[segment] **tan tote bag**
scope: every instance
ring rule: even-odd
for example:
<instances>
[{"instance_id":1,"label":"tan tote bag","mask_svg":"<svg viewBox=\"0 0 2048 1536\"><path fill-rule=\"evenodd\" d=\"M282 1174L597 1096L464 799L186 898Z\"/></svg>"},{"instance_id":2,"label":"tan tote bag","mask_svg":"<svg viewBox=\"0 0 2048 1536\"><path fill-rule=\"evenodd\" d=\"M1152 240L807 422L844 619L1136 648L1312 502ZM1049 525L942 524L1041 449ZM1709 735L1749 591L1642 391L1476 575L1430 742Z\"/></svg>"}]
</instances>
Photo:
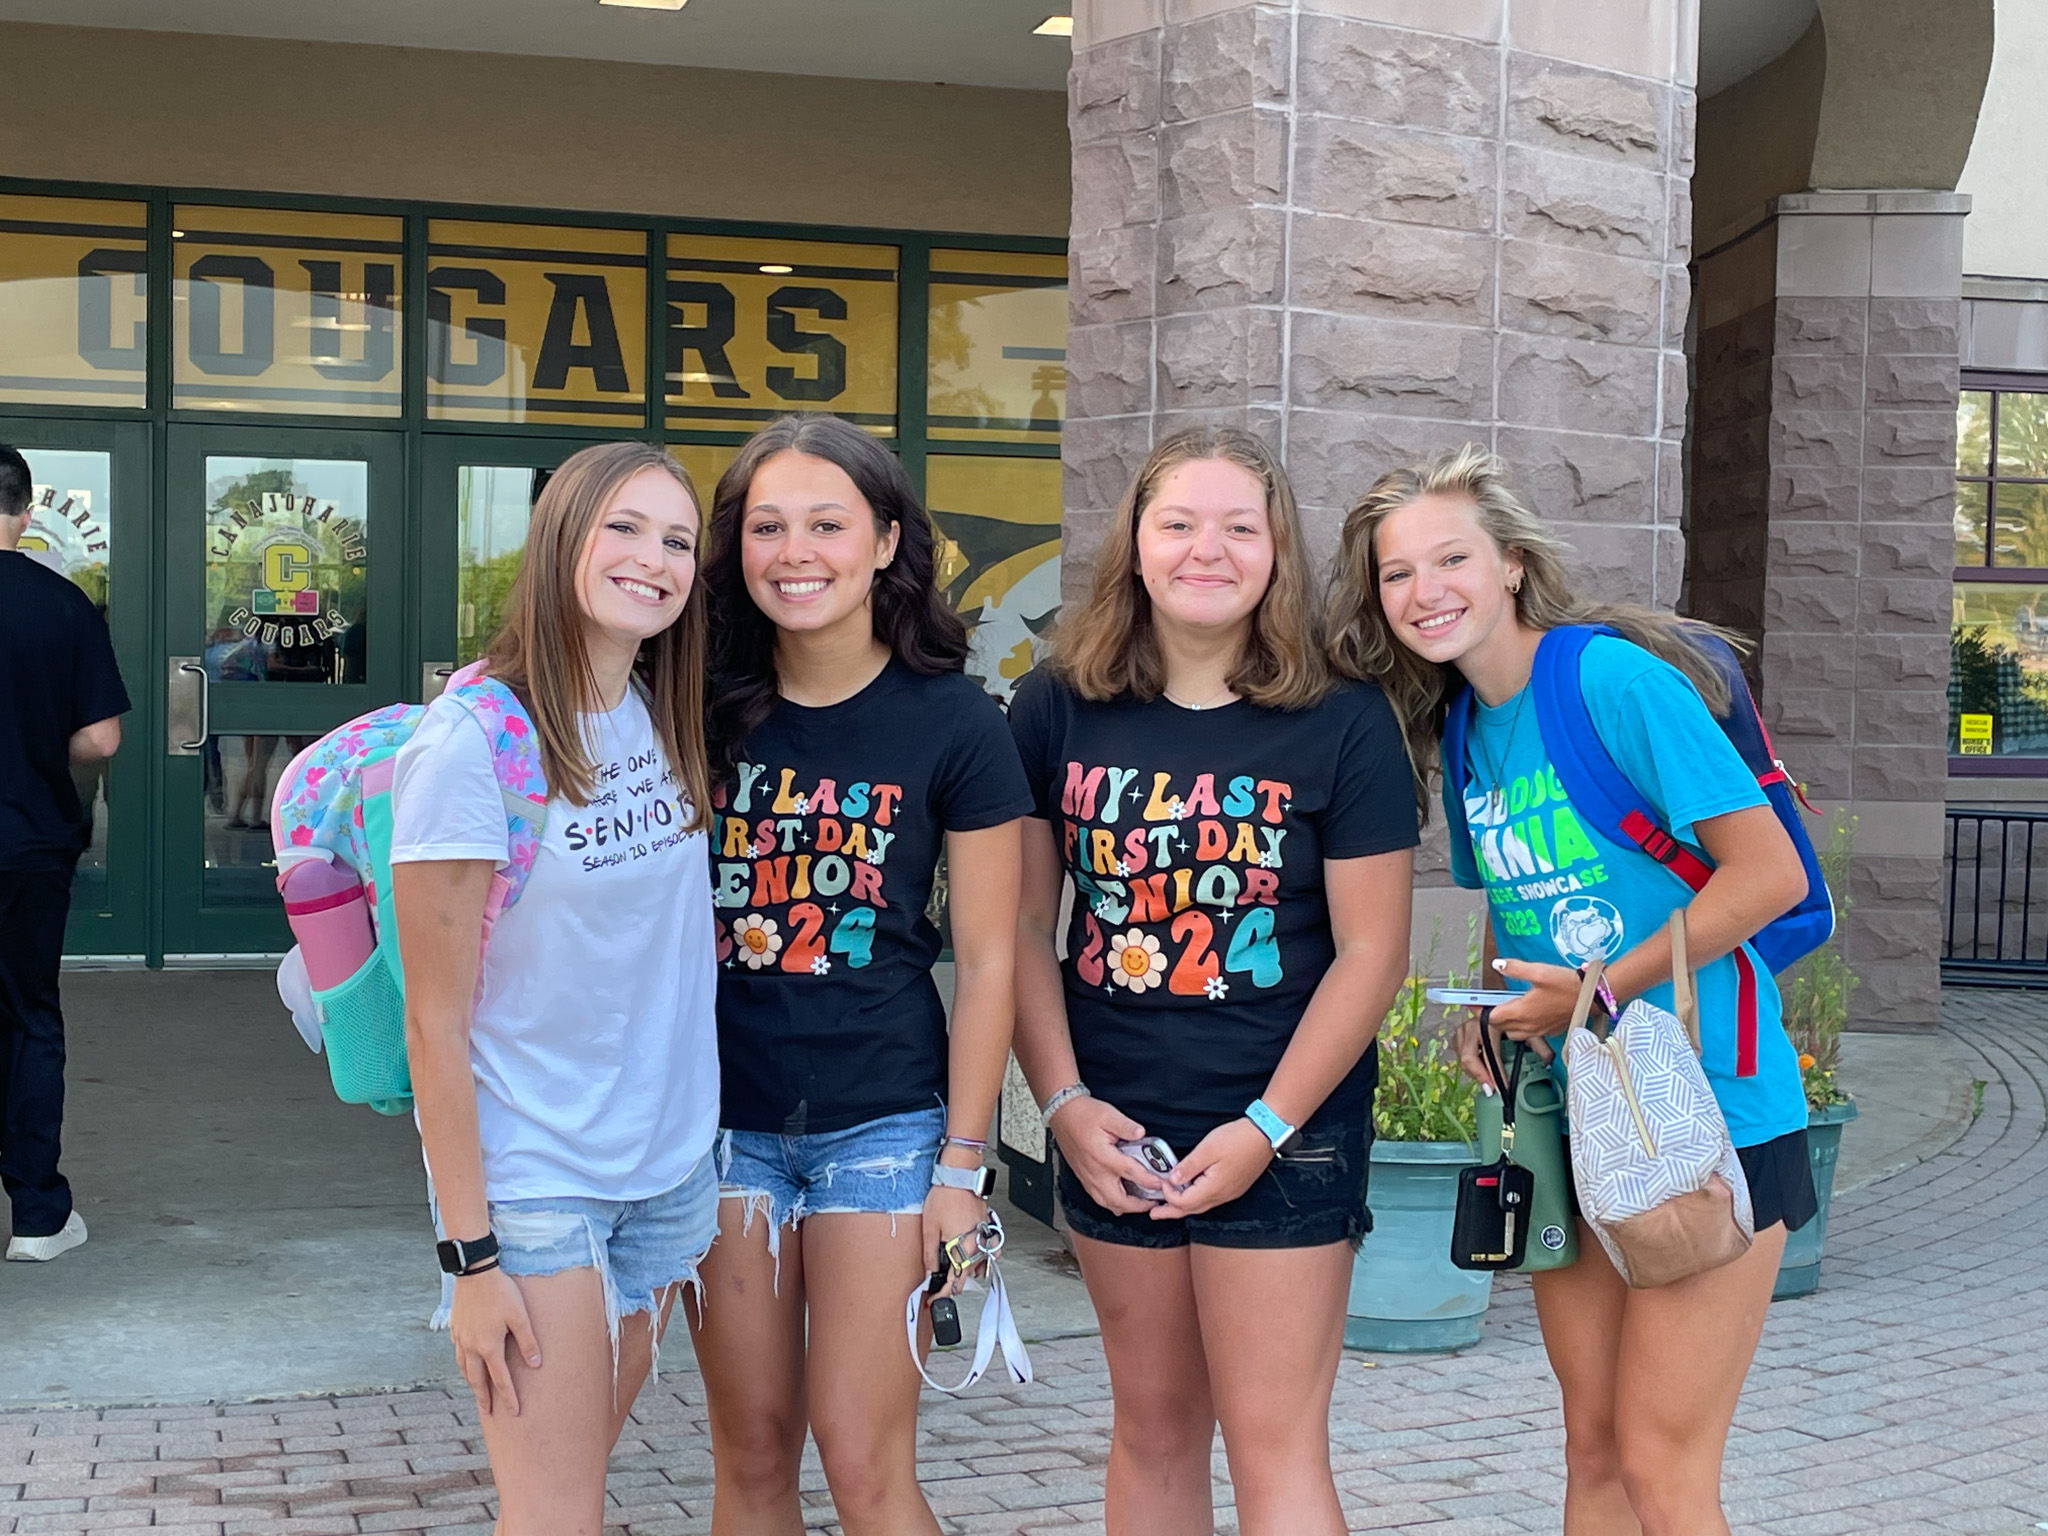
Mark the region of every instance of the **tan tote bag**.
<instances>
[{"instance_id":1,"label":"tan tote bag","mask_svg":"<svg viewBox=\"0 0 2048 1536\"><path fill-rule=\"evenodd\" d=\"M1730 1263L1749 1249L1755 1235L1750 1191L1723 1117L1700 1064L1696 985L1687 958L1684 911L1671 915L1675 1014L1636 998L1609 1028L1597 1030L1587 1024L1604 962L1588 965L1565 1041L1571 1159L1581 1213L1622 1278L1633 1288L1659 1287Z\"/></svg>"}]
</instances>

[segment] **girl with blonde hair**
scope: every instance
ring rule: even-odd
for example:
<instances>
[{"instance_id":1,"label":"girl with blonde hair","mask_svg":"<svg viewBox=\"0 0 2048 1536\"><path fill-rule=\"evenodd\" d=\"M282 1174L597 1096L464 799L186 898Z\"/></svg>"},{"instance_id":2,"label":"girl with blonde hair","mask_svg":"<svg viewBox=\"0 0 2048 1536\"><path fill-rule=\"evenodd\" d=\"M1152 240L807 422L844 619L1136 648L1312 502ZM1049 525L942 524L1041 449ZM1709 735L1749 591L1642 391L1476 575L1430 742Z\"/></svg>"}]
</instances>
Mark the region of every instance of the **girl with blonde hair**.
<instances>
[{"instance_id":1,"label":"girl with blonde hair","mask_svg":"<svg viewBox=\"0 0 2048 1536\"><path fill-rule=\"evenodd\" d=\"M1210 1446L1219 1420L1245 1536L1335 1536L1346 1527L1329 1466L1328 1413L1341 1344L1352 1254L1369 1226L1365 1195L1378 1025L1406 968L1414 813L1398 724L1377 686L1334 680L1322 652L1316 585L1288 481L1266 444L1238 429L1190 428L1158 443L1134 479L1099 550L1090 596L1061 622L1050 661L1021 684L1010 717L1031 787L1018 944L1016 1053L1060 1149L1060 1196L1101 1325L1114 1405L1105 1520L1111 1536L1211 1532ZM1062 959L1055 940L1067 886L1074 896Z\"/></svg>"},{"instance_id":2,"label":"girl with blonde hair","mask_svg":"<svg viewBox=\"0 0 2048 1536\"><path fill-rule=\"evenodd\" d=\"M1522 995L1491 1011L1495 1030L1544 1054L1567 1027L1586 964L1601 958L1617 1003L1639 996L1672 1008L1668 916L1682 905L1697 980L1704 1069L1736 1145L1752 1196L1757 1240L1736 1262L1657 1288L1629 1289L1592 1236L1581 1232L1577 1262L1532 1277L1546 1349L1562 1389L1566 1435L1566 1536L1727 1532L1718 1488L1726 1434L1764 1321L1786 1235L1815 1212L1805 1141L1806 1108L1795 1054L1780 1028L1777 990L1747 941L1808 892L1800 857L1753 775L1713 717L1731 708L1730 688L1703 647L1708 628L1636 605L1594 603L1573 595L1559 542L1513 494L1500 459L1474 445L1381 476L1348 513L1332 594L1331 654L1339 671L1381 681L1403 722L1420 787L1433 770L1468 784L1460 798L1445 790L1455 880L1488 895L1490 961ZM1676 842L1695 848L1713 870L1697 893L1639 845L1611 840L1593 815L1575 808L1548 751L1529 685L1545 635L1567 625L1609 625L1585 643L1578 677L1599 743ZM1467 710L1465 765L1441 762L1446 715ZM1476 1024L1465 1025L1457 1042L1465 1069L1486 1086ZM1745 1048L1740 998L1745 968L1753 975L1757 1031Z\"/></svg>"},{"instance_id":3,"label":"girl with blonde hair","mask_svg":"<svg viewBox=\"0 0 2048 1536\"><path fill-rule=\"evenodd\" d=\"M703 739L704 603L695 578L701 517L683 469L653 445L620 442L580 450L549 480L534 511L505 626L485 649L484 675L511 688L537 741L546 794L544 824L519 901L498 916L480 963L492 879L515 856L491 736L456 694L436 699L395 761L391 877L405 978L407 1046L420 1130L454 1288L449 1330L459 1364L477 1399L505 1536L597 1536L603 1523L606 1461L650 1366L676 1289L692 1281L716 1231L717 1184L711 1154L718 1110L712 934L704 820L710 794Z\"/></svg>"}]
</instances>

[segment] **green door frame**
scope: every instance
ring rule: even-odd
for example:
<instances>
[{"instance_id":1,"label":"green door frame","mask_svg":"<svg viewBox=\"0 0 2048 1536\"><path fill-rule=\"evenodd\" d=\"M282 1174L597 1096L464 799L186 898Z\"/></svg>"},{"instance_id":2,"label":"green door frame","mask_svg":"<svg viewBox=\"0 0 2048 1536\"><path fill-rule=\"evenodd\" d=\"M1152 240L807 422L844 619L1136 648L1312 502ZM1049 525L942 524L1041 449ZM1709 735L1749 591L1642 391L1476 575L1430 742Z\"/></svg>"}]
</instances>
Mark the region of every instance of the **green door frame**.
<instances>
[{"instance_id":1,"label":"green door frame","mask_svg":"<svg viewBox=\"0 0 2048 1536\"><path fill-rule=\"evenodd\" d=\"M413 599L417 614L417 644L422 667L437 669L455 662L458 652L458 575L461 562L458 475L465 465L553 470L568 456L592 444L589 439L436 432L423 437L420 448L418 574ZM420 697L431 696L440 685L420 676Z\"/></svg>"},{"instance_id":2,"label":"green door frame","mask_svg":"<svg viewBox=\"0 0 2048 1536\"><path fill-rule=\"evenodd\" d=\"M65 939L65 952L126 959L142 958L148 951L148 917L152 884L154 780L158 690L151 688L154 603L158 600L151 515L151 426L136 420L74 419L0 413L0 440L32 454L38 450L101 452L110 455L110 503L107 515L109 588L108 622L118 664L134 708L123 719L123 745L110 765L107 787L106 880L103 900L89 902L85 888L76 888Z\"/></svg>"},{"instance_id":3,"label":"green door frame","mask_svg":"<svg viewBox=\"0 0 2048 1536\"><path fill-rule=\"evenodd\" d=\"M160 697L168 692L174 658L201 656L205 649L205 465L214 456L362 461L368 465L365 681L353 684L205 683L207 728L213 736L315 737L357 715L412 693L405 680L417 676L417 646L404 621L403 578L417 541L405 494L405 440L402 431L361 427L315 428L205 423L168 427L163 525L164 651L153 681ZM174 752L166 731L150 743L162 766L163 953L170 958L284 951L291 942L280 904L207 904L202 756Z\"/></svg>"}]
</instances>

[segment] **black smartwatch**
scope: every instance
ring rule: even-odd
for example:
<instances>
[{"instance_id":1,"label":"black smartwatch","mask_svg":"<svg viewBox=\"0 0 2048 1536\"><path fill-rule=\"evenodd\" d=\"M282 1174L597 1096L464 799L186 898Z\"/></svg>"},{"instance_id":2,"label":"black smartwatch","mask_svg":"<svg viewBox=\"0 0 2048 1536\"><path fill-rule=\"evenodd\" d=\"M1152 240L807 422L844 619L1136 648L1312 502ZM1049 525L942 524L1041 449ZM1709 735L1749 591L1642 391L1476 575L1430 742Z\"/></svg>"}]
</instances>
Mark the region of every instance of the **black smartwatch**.
<instances>
[{"instance_id":1,"label":"black smartwatch","mask_svg":"<svg viewBox=\"0 0 2048 1536\"><path fill-rule=\"evenodd\" d=\"M487 1231L481 1238L467 1241L445 1240L437 1243L436 1248L440 1266L445 1273L459 1277L480 1273L498 1266L499 1244L495 1234Z\"/></svg>"}]
</instances>

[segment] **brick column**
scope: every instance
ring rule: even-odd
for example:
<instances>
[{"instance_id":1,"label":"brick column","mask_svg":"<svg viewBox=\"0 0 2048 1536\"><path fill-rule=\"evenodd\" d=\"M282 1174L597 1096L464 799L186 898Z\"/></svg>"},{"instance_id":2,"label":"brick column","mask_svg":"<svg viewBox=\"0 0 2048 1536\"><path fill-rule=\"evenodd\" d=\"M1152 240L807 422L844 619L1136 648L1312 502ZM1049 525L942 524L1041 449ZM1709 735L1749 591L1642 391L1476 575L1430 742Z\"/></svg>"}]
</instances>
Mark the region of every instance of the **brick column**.
<instances>
[{"instance_id":1,"label":"brick column","mask_svg":"<svg viewBox=\"0 0 2048 1536\"><path fill-rule=\"evenodd\" d=\"M1089 574L1088 555L1132 472L1157 436L1192 421L1225 421L1257 430L1284 453L1320 557L1333 551L1344 508L1384 469L1454 443L1482 440L1506 456L1535 505L1575 543L1588 590L1670 604L1678 599L1693 106L1694 6L1682 0L1098 0L1077 0L1070 102L1074 186L1063 571L1070 600ZM1425 894L1421 929L1455 907ZM1444 885L1440 835L1422 883Z\"/></svg>"},{"instance_id":2,"label":"brick column","mask_svg":"<svg viewBox=\"0 0 2048 1536\"><path fill-rule=\"evenodd\" d=\"M1823 811L1846 809L1858 818L1852 913L1845 928L1846 952L1863 981L1851 1017L1862 1026L1932 1029L1938 1016L1942 862L1962 235L1968 199L1939 192L1804 193L1779 198L1767 223L1712 250L1700 263L1699 402L1689 610L1743 630L1761 643L1756 668L1763 711L1783 756Z\"/></svg>"}]
</instances>

